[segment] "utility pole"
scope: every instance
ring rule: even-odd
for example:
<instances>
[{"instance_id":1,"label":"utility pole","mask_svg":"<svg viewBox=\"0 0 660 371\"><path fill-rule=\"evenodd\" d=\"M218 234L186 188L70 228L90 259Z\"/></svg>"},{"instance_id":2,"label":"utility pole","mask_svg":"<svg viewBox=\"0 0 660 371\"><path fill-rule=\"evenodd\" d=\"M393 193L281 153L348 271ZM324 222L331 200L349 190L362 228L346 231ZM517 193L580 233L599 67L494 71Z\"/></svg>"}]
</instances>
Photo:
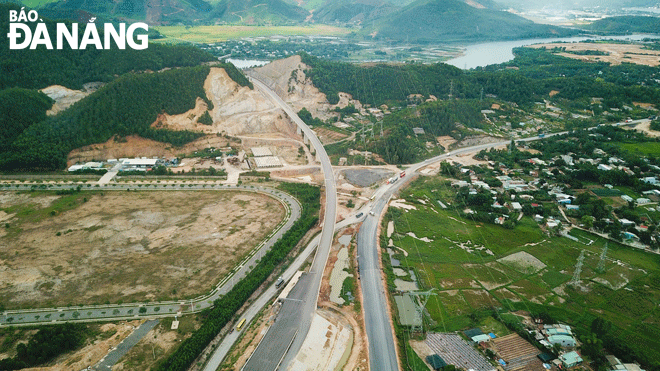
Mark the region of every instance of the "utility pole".
<instances>
[{"instance_id":1,"label":"utility pole","mask_svg":"<svg viewBox=\"0 0 660 371\"><path fill-rule=\"evenodd\" d=\"M597 272L602 273L605 271L604 267L606 254L607 254L608 247L608 243L606 242L601 253L600 258L598 265L596 269Z\"/></svg>"},{"instance_id":2,"label":"utility pole","mask_svg":"<svg viewBox=\"0 0 660 371\"><path fill-rule=\"evenodd\" d=\"M419 320L419 326L415 325L411 327L412 332L423 332L423 316L425 307L431 295L437 295L431 291L435 289L430 289L429 291L423 292L409 292L408 294L411 298L415 306L416 312L416 316Z\"/></svg>"},{"instance_id":3,"label":"utility pole","mask_svg":"<svg viewBox=\"0 0 660 371\"><path fill-rule=\"evenodd\" d=\"M569 284L573 285L577 285L580 279L581 270L583 265L584 257L584 250L581 250L581 252L578 258L573 277Z\"/></svg>"}]
</instances>

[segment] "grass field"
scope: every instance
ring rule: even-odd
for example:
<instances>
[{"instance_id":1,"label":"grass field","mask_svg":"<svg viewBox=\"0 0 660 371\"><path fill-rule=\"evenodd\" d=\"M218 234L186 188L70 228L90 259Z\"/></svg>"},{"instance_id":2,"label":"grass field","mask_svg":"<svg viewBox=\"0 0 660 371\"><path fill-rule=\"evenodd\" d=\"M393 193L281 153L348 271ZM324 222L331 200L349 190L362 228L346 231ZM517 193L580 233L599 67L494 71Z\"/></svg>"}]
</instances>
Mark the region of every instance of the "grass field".
<instances>
[{"instance_id":1,"label":"grass field","mask_svg":"<svg viewBox=\"0 0 660 371\"><path fill-rule=\"evenodd\" d=\"M660 153L660 142L643 142L639 143L614 143L620 148L626 151L634 154L645 155L657 155L657 153Z\"/></svg>"},{"instance_id":2,"label":"grass field","mask_svg":"<svg viewBox=\"0 0 660 371\"><path fill-rule=\"evenodd\" d=\"M512 230L490 224L475 222L461 215L460 210L440 209L437 200L449 205L453 203L453 190L440 178L421 178L401 194L417 210L390 209L385 222L393 219L395 230L393 236L394 244L408 252L407 258L400 254L394 256L419 273L421 290L435 289L436 294L426 306L433 324L430 328L437 331L460 330L464 327L479 325L480 313L493 308L500 313L518 310L549 312L557 319L587 330L594 318L601 317L613 323L619 337L641 345L637 348L660 349L660 323L658 319L660 300L660 256L609 241L603 272L597 270L605 239L575 228L571 233L578 241L546 235L530 217L524 216L518 226ZM576 261L582 250L585 254L579 285L573 286L568 284L574 274ZM536 263L537 269L531 269L527 260L517 260L523 251L546 266ZM649 359L660 360L658 352L648 353Z\"/></svg>"},{"instance_id":3,"label":"grass field","mask_svg":"<svg viewBox=\"0 0 660 371\"><path fill-rule=\"evenodd\" d=\"M212 43L247 37L267 37L276 35L289 36L303 36L308 35L331 36L342 36L354 31L350 29L324 25L302 26L241 26L218 25L214 26L159 26L154 28L167 38L159 40L159 42L182 41L196 43Z\"/></svg>"}]
</instances>

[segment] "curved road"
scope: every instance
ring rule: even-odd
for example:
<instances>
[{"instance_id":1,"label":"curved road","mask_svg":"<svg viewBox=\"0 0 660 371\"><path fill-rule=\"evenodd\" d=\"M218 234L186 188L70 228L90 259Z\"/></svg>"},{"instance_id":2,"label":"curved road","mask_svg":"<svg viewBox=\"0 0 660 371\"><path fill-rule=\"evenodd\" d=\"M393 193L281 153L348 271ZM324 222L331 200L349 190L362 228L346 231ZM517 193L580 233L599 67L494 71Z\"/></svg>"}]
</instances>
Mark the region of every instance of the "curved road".
<instances>
[{"instance_id":1,"label":"curved road","mask_svg":"<svg viewBox=\"0 0 660 371\"><path fill-rule=\"evenodd\" d=\"M370 370L386 371L399 369L396 344L390 322L391 318L386 302L386 288L381 275L382 270L378 256L378 240L377 229L380 218L385 206L392 195L410 180L410 176L421 168L446 159L451 156L478 151L508 144L512 141L510 140L461 148L426 160L409 166L406 170L408 176L393 184L384 187L384 192L375 199L372 210L375 215L368 214L358 233L358 262L363 293L363 302L366 332L369 345ZM542 138L536 136L527 138L515 139L516 143L520 141L528 142L568 133L568 131L547 134ZM610 125L617 126L632 125L648 121L647 118L626 123L616 123Z\"/></svg>"},{"instance_id":2,"label":"curved road","mask_svg":"<svg viewBox=\"0 0 660 371\"><path fill-rule=\"evenodd\" d=\"M180 300L163 302L118 304L17 310L10 310L0 313L0 326L31 325L76 321L89 322L126 319L163 317L175 315L179 312L184 313L198 312L213 305L213 301L225 294L233 288L234 284L240 281L263 255L300 217L301 207L297 200L284 192L270 188L254 186L233 186L186 183L185 189L179 185L152 184L140 187L136 184L113 184L96 187L89 184L81 184L85 190L139 190L143 191L166 190L170 191L215 190L249 191L266 194L279 200L285 207L287 211L287 219L278 225L274 231L258 246L254 248L244 260L208 294L189 300ZM34 188L41 190L41 184L35 185L27 185L11 184L11 187L0 187L0 190L29 190ZM46 190L60 190L76 188L79 184L44 184Z\"/></svg>"},{"instance_id":3,"label":"curved road","mask_svg":"<svg viewBox=\"0 0 660 371\"><path fill-rule=\"evenodd\" d=\"M334 234L337 200L336 186L331 164L324 147L314 133L298 116L289 105L284 102L276 93L262 82L253 77L252 81L256 87L282 108L295 124L300 128L315 150L324 175L325 195L325 211L319 243L312 265L308 274L303 275L292 291L289 297L296 296L291 300L285 300L275 322L263 339L244 367L243 370L252 370L267 371L279 369L286 369L288 364L295 358L309 330L316 307L322 276L328 257Z\"/></svg>"}]
</instances>

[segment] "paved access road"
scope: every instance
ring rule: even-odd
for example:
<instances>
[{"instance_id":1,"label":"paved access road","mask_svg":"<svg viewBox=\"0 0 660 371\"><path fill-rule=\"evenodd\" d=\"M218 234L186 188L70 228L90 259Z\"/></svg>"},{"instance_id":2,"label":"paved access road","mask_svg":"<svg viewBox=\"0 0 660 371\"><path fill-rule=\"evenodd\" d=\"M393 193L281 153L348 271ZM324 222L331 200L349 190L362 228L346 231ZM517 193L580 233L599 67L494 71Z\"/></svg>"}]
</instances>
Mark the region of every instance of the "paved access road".
<instances>
[{"instance_id":1,"label":"paved access road","mask_svg":"<svg viewBox=\"0 0 660 371\"><path fill-rule=\"evenodd\" d=\"M172 316L179 312L184 313L197 312L213 306L214 301L231 290L235 283L239 282L249 271L251 266L256 266L256 261L260 259L273 245L300 217L301 207L297 200L284 192L272 188L253 186L234 186L199 184L190 182L186 184L167 185L154 183L140 187L134 184L112 184L96 186L82 184L83 189L90 190L117 190L164 191L217 190L248 191L266 194L279 200L285 207L287 211L287 218L258 246L224 279L218 284L210 294L201 296L192 300L157 302L142 304L138 303L101 305L94 305L71 307L31 309L23 310L10 310L0 313L0 326L47 324L66 322L94 322L101 321ZM11 187L0 187L0 190L24 190L37 189L54 190L72 189L80 184L47 184L25 185L11 184Z\"/></svg>"},{"instance_id":2,"label":"paved access road","mask_svg":"<svg viewBox=\"0 0 660 371\"><path fill-rule=\"evenodd\" d=\"M325 194L325 212L319 244L311 269L304 279L300 280L292 292L296 291L296 297L302 299L302 305L296 307L292 306L283 306L276 320L276 325L280 318L297 318L296 322L286 320L287 326L282 325L272 326L245 366L244 370L255 370L266 371L280 369L286 369L288 364L294 359L301 347L309 330L316 307L322 276L328 257L333 238L336 215L337 197L335 181L331 164L324 147L314 133L276 93L259 80L252 78L255 87L268 96L278 105L282 108L291 119L302 131L304 135L315 149L317 157L320 161L324 176ZM276 355L269 345L273 342L279 342L291 345L285 349L279 348ZM262 358L270 361L266 364L261 363ZM296 331L291 331L291 326L297 327ZM255 362L259 362L258 367Z\"/></svg>"},{"instance_id":3,"label":"paved access road","mask_svg":"<svg viewBox=\"0 0 660 371\"><path fill-rule=\"evenodd\" d=\"M399 181L391 185L384 186L385 192L378 191L372 210L375 216L367 215L358 233L358 261L363 298L366 333L369 345L369 351L370 369L382 371L398 370L397 349L391 326L391 316L386 303L386 288L381 275L382 271L377 251L378 241L377 229L380 218L385 206L393 194L407 183L413 174L421 168L459 154L471 153L504 145L510 144L511 140L505 140L500 142L473 146L458 149L409 166L406 170L407 176ZM626 123L616 123L611 126L633 125L648 121L647 118ZM537 136L514 140L527 142L543 139ZM565 132L545 134L544 138L569 133Z\"/></svg>"},{"instance_id":4,"label":"paved access road","mask_svg":"<svg viewBox=\"0 0 660 371\"><path fill-rule=\"evenodd\" d=\"M151 330L158 324L159 320L150 320L143 323L134 331L104 357L98 365L92 367L92 370L105 371L110 371L115 363L116 363Z\"/></svg>"}]
</instances>

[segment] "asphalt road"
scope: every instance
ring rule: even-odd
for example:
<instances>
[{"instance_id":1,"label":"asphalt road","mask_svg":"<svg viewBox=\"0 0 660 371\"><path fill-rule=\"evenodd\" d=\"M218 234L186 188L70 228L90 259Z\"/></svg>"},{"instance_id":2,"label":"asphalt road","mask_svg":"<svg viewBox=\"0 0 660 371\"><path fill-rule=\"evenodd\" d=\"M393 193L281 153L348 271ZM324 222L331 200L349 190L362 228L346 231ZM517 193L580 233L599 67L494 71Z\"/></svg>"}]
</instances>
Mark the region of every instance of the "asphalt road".
<instances>
[{"instance_id":1,"label":"asphalt road","mask_svg":"<svg viewBox=\"0 0 660 371\"><path fill-rule=\"evenodd\" d=\"M296 125L303 131L304 135L315 149L317 157L320 161L324 176L325 194L325 211L319 245L309 272L304 280L300 280L293 291L299 292L302 303L299 307L287 306L282 307L275 322L281 318L290 318L295 315L296 321L286 321L291 326L297 326L296 331L291 331L285 326L271 326L265 338L274 339L283 343L291 343L280 357L270 351L270 347L266 341L261 342L243 369L248 370L256 370L267 371L279 369L284 371L290 362L294 359L301 347L309 330L314 313L317 307L317 302L322 276L328 257L333 238L336 215L337 197L335 181L331 164L324 147L314 133L276 93L259 80L252 78L255 87L267 95L280 106ZM262 359L268 359L269 363L256 365ZM293 309L297 313L290 313Z\"/></svg>"},{"instance_id":2,"label":"asphalt road","mask_svg":"<svg viewBox=\"0 0 660 371\"><path fill-rule=\"evenodd\" d=\"M161 190L175 191L184 190L234 190L260 192L275 197L284 204L289 216L287 220L281 224L279 229L270 235L261 245L256 247L232 272L233 274L222 280L211 293L191 300L156 302L143 304L138 303L99 305L18 310L10 310L0 313L0 327L5 326L49 324L63 322L88 322L172 316L180 312L184 314L200 311L213 305L213 301L230 291L236 283L242 279L263 255L300 217L301 208L297 200L291 196L278 190L264 187L250 186L240 186L206 185L190 183L184 187L166 186L162 184L152 184L148 187L139 187L135 184L114 184L87 188L85 184L83 189L94 190L124 190L128 189L148 191ZM41 189L41 184L4 187L0 189L20 190ZM75 188L78 184L51 184L48 190L58 190Z\"/></svg>"},{"instance_id":3,"label":"asphalt road","mask_svg":"<svg viewBox=\"0 0 660 371\"><path fill-rule=\"evenodd\" d=\"M115 363L116 363L151 330L158 324L159 320L150 320L144 322L119 344L113 349L102 359L100 363L93 367L92 370L105 371L110 371Z\"/></svg>"},{"instance_id":4,"label":"asphalt road","mask_svg":"<svg viewBox=\"0 0 660 371\"><path fill-rule=\"evenodd\" d=\"M409 166L406 170L407 176L394 184L385 186L384 191L378 191L372 209L375 215L367 215L358 233L358 261L363 298L363 302L365 321L365 331L368 339L370 370L386 371L399 369L396 351L396 345L390 320L390 313L387 309L386 300L385 284L381 278L381 267L377 251L378 242L377 227L383 210L393 193L409 182L410 176L421 168L459 154L475 152L503 145L509 144L511 140L502 141L500 142L473 146L458 149ZM516 142L522 141L526 142L538 140L568 133L568 131L546 134L541 138L537 136L526 138L516 139ZM647 118L626 123L616 123L611 126L632 125L647 121Z\"/></svg>"}]
</instances>

